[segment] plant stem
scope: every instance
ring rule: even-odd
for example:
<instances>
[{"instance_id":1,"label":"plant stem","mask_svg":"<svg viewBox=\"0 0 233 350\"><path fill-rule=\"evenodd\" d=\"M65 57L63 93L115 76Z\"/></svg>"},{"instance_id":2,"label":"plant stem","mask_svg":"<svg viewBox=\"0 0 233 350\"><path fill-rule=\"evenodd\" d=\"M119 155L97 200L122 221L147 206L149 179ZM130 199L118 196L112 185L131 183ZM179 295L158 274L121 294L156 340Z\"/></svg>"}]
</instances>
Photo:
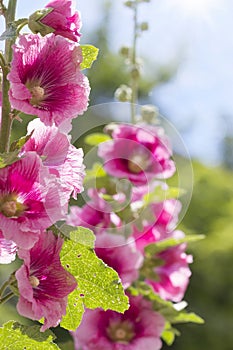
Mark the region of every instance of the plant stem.
<instances>
[{"instance_id":1,"label":"plant stem","mask_svg":"<svg viewBox=\"0 0 233 350\"><path fill-rule=\"evenodd\" d=\"M4 303L10 299L15 295L13 292L9 292L8 294L1 298L0 299L0 305Z\"/></svg>"},{"instance_id":2,"label":"plant stem","mask_svg":"<svg viewBox=\"0 0 233 350\"><path fill-rule=\"evenodd\" d=\"M133 37L132 58L132 62L131 83L132 94L131 103L131 120L134 125L136 121L136 105L138 98L138 76L135 72L137 61L137 47L138 27L138 5L136 2L133 9L134 13L134 28Z\"/></svg>"},{"instance_id":3,"label":"plant stem","mask_svg":"<svg viewBox=\"0 0 233 350\"><path fill-rule=\"evenodd\" d=\"M1 297L8 286L9 285L9 281L5 281L7 282L4 282L0 289L0 300L1 298Z\"/></svg>"},{"instance_id":4,"label":"plant stem","mask_svg":"<svg viewBox=\"0 0 233 350\"><path fill-rule=\"evenodd\" d=\"M0 141L0 152L4 153L9 151L10 138L11 132L12 123L11 112L11 107L8 94L10 86L8 79L7 81L8 68L10 64L12 57L12 45L15 40L7 39L5 45L5 55L6 69L3 69L3 73L2 96L2 118L1 122ZM9 28L10 23L14 21L15 17L16 8L17 0L9 0L8 8L5 15L5 19L6 29Z\"/></svg>"}]
</instances>

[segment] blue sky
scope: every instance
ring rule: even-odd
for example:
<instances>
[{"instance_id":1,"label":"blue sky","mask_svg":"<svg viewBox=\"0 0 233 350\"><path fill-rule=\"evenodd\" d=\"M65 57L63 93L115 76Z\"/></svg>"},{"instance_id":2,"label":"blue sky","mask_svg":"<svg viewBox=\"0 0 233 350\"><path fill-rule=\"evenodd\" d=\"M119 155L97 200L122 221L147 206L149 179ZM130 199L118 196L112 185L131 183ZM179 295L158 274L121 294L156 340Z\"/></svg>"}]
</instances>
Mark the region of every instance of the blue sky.
<instances>
[{"instance_id":1,"label":"blue sky","mask_svg":"<svg viewBox=\"0 0 233 350\"><path fill-rule=\"evenodd\" d=\"M216 164L219 160L219 149L221 140L225 132L233 133L233 41L232 37L233 29L232 15L233 11L233 0L151 0L151 3L141 5L140 14L140 20L149 22L150 30L143 35L139 42L139 50L142 55L149 58L154 65L168 63L174 60L181 59L181 63L177 74L171 82L156 90L152 91L152 96L158 103L167 118L171 120L183 136L186 144L192 155L196 156L209 164ZM113 8L111 22L111 41L113 49L117 51L121 45L131 43L131 11L123 6L123 0L113 0ZM88 41L88 32L96 26L102 19L103 15L101 5L102 1L90 0L79 0L76 7L81 11L83 20L83 40ZM26 16L38 8L49 2L43 0L34 2L26 0L18 0L18 16Z\"/></svg>"}]
</instances>

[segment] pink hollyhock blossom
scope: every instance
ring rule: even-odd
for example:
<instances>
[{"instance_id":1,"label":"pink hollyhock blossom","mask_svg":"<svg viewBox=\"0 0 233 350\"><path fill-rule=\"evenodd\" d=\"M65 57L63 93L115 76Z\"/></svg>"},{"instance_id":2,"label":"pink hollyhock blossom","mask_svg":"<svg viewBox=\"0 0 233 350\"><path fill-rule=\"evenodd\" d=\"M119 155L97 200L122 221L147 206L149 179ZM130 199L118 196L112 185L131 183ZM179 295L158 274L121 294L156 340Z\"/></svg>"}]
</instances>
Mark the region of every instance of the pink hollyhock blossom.
<instances>
[{"instance_id":1,"label":"pink hollyhock blossom","mask_svg":"<svg viewBox=\"0 0 233 350\"><path fill-rule=\"evenodd\" d=\"M75 345L75 349L92 350L141 350L145 349L150 350L157 350L161 349L162 345L160 338L162 332L164 328L165 322L162 316L158 313L153 311L151 303L140 296L134 297L129 295L130 308L123 314L117 313L113 311L103 311L99 309L93 310L86 310L81 324L73 334Z\"/></svg>"},{"instance_id":2,"label":"pink hollyhock blossom","mask_svg":"<svg viewBox=\"0 0 233 350\"><path fill-rule=\"evenodd\" d=\"M105 169L110 175L121 178L128 178L133 184L138 185L146 184L150 181L156 178L169 178L175 173L175 167L174 163L170 158L172 154L171 148L162 128L154 127L146 125L134 125L120 124L115 127L112 133L113 140L101 143L99 147L98 155L105 160L105 164L104 165Z\"/></svg>"},{"instance_id":3,"label":"pink hollyhock blossom","mask_svg":"<svg viewBox=\"0 0 233 350\"><path fill-rule=\"evenodd\" d=\"M169 248L157 254L156 258L160 259L163 263L162 265L155 268L154 270L158 276L159 280L158 281L148 280L147 281L153 288L163 299L172 301L177 302L181 301L187 288L191 274L188 264L192 263L192 256L185 253L185 250L187 245L183 243L177 246ZM174 231L174 238L181 238L185 235L180 231Z\"/></svg>"},{"instance_id":4,"label":"pink hollyhock blossom","mask_svg":"<svg viewBox=\"0 0 233 350\"><path fill-rule=\"evenodd\" d=\"M75 11L73 15L71 7L72 5L72 0L55 0L48 3L45 7L53 10L46 15L39 21L47 26L51 27L54 31L53 33L56 35L60 35L78 43L80 35L79 31L81 27L81 20L80 15L78 11Z\"/></svg>"},{"instance_id":5,"label":"pink hollyhock blossom","mask_svg":"<svg viewBox=\"0 0 233 350\"><path fill-rule=\"evenodd\" d=\"M15 260L15 259L17 248L14 242L7 240L3 237L1 230L0 232L0 264L8 264Z\"/></svg>"},{"instance_id":6,"label":"pink hollyhock blossom","mask_svg":"<svg viewBox=\"0 0 233 350\"><path fill-rule=\"evenodd\" d=\"M28 152L18 161L0 170L0 229L6 239L14 241L18 246L27 249L31 248L39 238L40 231L52 225L58 220L62 219L64 215L65 206L61 204L62 188L54 175L49 174L49 171L43 165L38 155L33 152Z\"/></svg>"},{"instance_id":7,"label":"pink hollyhock blossom","mask_svg":"<svg viewBox=\"0 0 233 350\"><path fill-rule=\"evenodd\" d=\"M13 47L13 58L10 72L8 75L11 87L9 92L10 100L12 107L25 113L39 116L42 121L47 125L52 125L53 121L58 126L84 112L87 108L90 89L88 80L80 71L80 64L82 60L81 48L62 37L50 34L44 37L37 35L29 34L20 36L19 41Z\"/></svg>"},{"instance_id":8,"label":"pink hollyhock blossom","mask_svg":"<svg viewBox=\"0 0 233 350\"><path fill-rule=\"evenodd\" d=\"M23 152L35 151L42 159L44 166L48 167L50 173L53 174L59 178L61 183L63 195L66 201L69 201L71 193L76 200L78 194L83 190L83 180L85 175L83 161L83 153L82 149L77 149L72 145L70 143L68 136L60 132L56 126L46 127L38 118L31 121L28 125L28 134L32 134L32 135L23 148Z\"/></svg>"},{"instance_id":9,"label":"pink hollyhock blossom","mask_svg":"<svg viewBox=\"0 0 233 350\"><path fill-rule=\"evenodd\" d=\"M75 206L70 206L70 213L67 217L67 224L74 226L81 226L89 228L95 232L96 234L101 233L108 228L118 227L121 225L121 221L119 217L112 211L111 207L100 195L97 190L93 189L88 190L88 194L91 200L85 204L82 208Z\"/></svg>"},{"instance_id":10,"label":"pink hollyhock blossom","mask_svg":"<svg viewBox=\"0 0 233 350\"><path fill-rule=\"evenodd\" d=\"M137 251L132 243L127 242L123 236L111 234L103 233L97 236L95 246L95 251L97 256L101 259L109 266L113 268L119 275L123 284L124 288L128 288L133 281L137 279L139 274L138 269L141 267L143 259L142 255Z\"/></svg>"},{"instance_id":11,"label":"pink hollyhock blossom","mask_svg":"<svg viewBox=\"0 0 233 350\"><path fill-rule=\"evenodd\" d=\"M38 241L31 250L19 250L18 256L25 261L15 275L18 283L18 287L20 295L19 300L17 305L17 309L20 314L33 320L39 320L44 318L44 324L41 328L41 332L51 327L56 327L61 320L62 316L66 314L67 297L77 286L75 278L62 267L59 256L62 247L63 241L60 237L55 237L52 232L42 232Z\"/></svg>"}]
</instances>

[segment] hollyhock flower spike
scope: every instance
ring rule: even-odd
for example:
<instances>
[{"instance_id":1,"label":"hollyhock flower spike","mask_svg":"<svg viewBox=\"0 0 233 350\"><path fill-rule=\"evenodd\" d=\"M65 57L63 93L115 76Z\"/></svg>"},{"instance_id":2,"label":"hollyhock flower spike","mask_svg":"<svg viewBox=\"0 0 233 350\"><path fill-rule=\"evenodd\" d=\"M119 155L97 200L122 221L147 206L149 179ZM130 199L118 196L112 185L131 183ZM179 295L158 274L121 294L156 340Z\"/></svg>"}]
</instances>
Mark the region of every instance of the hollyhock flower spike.
<instances>
[{"instance_id":1,"label":"hollyhock flower spike","mask_svg":"<svg viewBox=\"0 0 233 350\"><path fill-rule=\"evenodd\" d=\"M18 246L26 249L30 249L38 239L40 231L45 229L64 217L66 206L62 198L62 188L56 177L50 174L48 170L42 164L41 160L37 154L33 152L28 152L18 161L0 170L0 227L5 239L14 241Z\"/></svg>"},{"instance_id":2,"label":"hollyhock flower spike","mask_svg":"<svg viewBox=\"0 0 233 350\"><path fill-rule=\"evenodd\" d=\"M134 185L142 185L147 183L152 180L171 177L175 171L175 164L170 158L172 154L171 148L162 128L145 125L133 125L121 124L115 126L112 133L113 140L101 143L98 149L98 155L105 160L104 168L111 175L116 177L129 179Z\"/></svg>"},{"instance_id":3,"label":"hollyhock flower spike","mask_svg":"<svg viewBox=\"0 0 233 350\"><path fill-rule=\"evenodd\" d=\"M7 240L4 238L2 233L0 230L0 264L8 264L15 260L15 259L17 248L14 242Z\"/></svg>"},{"instance_id":4,"label":"hollyhock flower spike","mask_svg":"<svg viewBox=\"0 0 233 350\"><path fill-rule=\"evenodd\" d=\"M38 241L31 250L19 250L18 256L25 261L15 275L18 283L18 287L20 295L19 300L17 305L17 309L20 314L33 320L39 320L44 318L44 324L41 328L41 332L51 327L55 327L60 323L62 316L66 314L67 297L77 286L75 278L67 271L61 265L59 254L61 250L63 241L60 237L55 237L53 233L49 231L50 232L42 232Z\"/></svg>"},{"instance_id":5,"label":"hollyhock flower spike","mask_svg":"<svg viewBox=\"0 0 233 350\"><path fill-rule=\"evenodd\" d=\"M54 122L57 127L79 115L83 113L87 108L90 89L88 80L80 71L80 64L82 60L81 48L63 38L63 37L50 34L42 38L40 35L30 35L21 35L19 40L13 47L13 58L10 73L7 75L10 82L10 87L9 96L12 107L25 113L29 114L36 115L47 125L52 125Z\"/></svg>"},{"instance_id":6,"label":"hollyhock flower spike","mask_svg":"<svg viewBox=\"0 0 233 350\"><path fill-rule=\"evenodd\" d=\"M48 167L50 173L53 174L59 178L61 183L64 201L68 202L72 193L73 198L77 199L77 194L83 191L83 181L85 174L83 162L83 153L82 149L78 149L71 145L68 136L60 132L56 126L47 127L37 118L28 124L28 134L32 134L32 135L23 148L23 152L35 151L41 158L44 166Z\"/></svg>"},{"instance_id":7,"label":"hollyhock flower spike","mask_svg":"<svg viewBox=\"0 0 233 350\"><path fill-rule=\"evenodd\" d=\"M96 236L95 251L97 256L116 271L121 279L124 288L128 288L131 284L134 281L138 278L139 274L139 268L141 267L143 260L143 256L135 248L134 244L127 242L123 236L112 234L103 233Z\"/></svg>"},{"instance_id":8,"label":"hollyhock flower spike","mask_svg":"<svg viewBox=\"0 0 233 350\"><path fill-rule=\"evenodd\" d=\"M160 338L162 332L164 328L165 322L162 316L158 313L153 311L151 303L140 296L134 297L129 295L130 307L123 315L112 311L103 311L99 309L93 310L86 310L81 324L77 330L73 333L75 344L75 350L81 349L86 350L140 350L144 349L151 350L157 350L161 349L162 345Z\"/></svg>"},{"instance_id":9,"label":"hollyhock flower spike","mask_svg":"<svg viewBox=\"0 0 233 350\"><path fill-rule=\"evenodd\" d=\"M76 11L72 14L72 0L55 0L48 3L45 7L48 11L40 10L32 14L29 18L29 27L33 33L40 33L41 35L45 35L53 32L56 35L60 35L73 41L78 42L81 35L79 31L81 27L81 20L80 15L78 11Z\"/></svg>"}]
</instances>

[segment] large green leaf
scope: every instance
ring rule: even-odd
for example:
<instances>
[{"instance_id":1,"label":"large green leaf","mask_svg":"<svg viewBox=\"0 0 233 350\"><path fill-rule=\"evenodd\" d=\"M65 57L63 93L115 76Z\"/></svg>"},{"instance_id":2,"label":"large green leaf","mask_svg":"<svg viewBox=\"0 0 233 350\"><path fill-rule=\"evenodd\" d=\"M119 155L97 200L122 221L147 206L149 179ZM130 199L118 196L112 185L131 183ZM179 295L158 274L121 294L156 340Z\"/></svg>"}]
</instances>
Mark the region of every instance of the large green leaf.
<instances>
[{"instance_id":1,"label":"large green leaf","mask_svg":"<svg viewBox=\"0 0 233 350\"><path fill-rule=\"evenodd\" d=\"M81 45L80 47L82 51L83 60L81 64L81 69L84 69L91 68L92 64L97 58L99 50L99 49L94 46L90 45Z\"/></svg>"},{"instance_id":2,"label":"large green leaf","mask_svg":"<svg viewBox=\"0 0 233 350\"><path fill-rule=\"evenodd\" d=\"M59 348L53 341L55 337L53 333L49 330L44 332L40 332L40 326L24 326L17 322L13 321L9 321L3 325L0 329L0 349L3 350L55 350Z\"/></svg>"},{"instance_id":3,"label":"large green leaf","mask_svg":"<svg viewBox=\"0 0 233 350\"><path fill-rule=\"evenodd\" d=\"M128 299L125 295L117 273L96 256L93 249L94 243L94 236L90 230L82 229L82 236L80 240L80 228L70 233L70 240L65 241L60 255L62 266L75 276L78 285L76 290L68 296L68 303L67 312L61 323L61 326L70 330L75 330L78 326L81 320L85 307L92 309L101 308L105 310L110 309L122 313L129 308ZM83 234L86 231L87 240L85 242Z\"/></svg>"}]
</instances>

